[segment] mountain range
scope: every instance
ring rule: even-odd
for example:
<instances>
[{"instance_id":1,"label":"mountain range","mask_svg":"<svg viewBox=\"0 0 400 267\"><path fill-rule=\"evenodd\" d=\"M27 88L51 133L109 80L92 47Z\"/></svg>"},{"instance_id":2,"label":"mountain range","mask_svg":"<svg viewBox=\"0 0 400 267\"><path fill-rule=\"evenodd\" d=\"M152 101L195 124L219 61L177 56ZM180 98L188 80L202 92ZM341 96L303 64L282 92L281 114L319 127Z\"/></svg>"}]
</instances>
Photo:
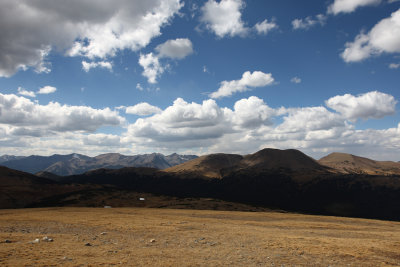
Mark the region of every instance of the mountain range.
<instances>
[{"instance_id":1,"label":"mountain range","mask_svg":"<svg viewBox=\"0 0 400 267\"><path fill-rule=\"evenodd\" d=\"M6 155L1 157L4 161L0 161L0 165L13 169L35 174L47 176L51 173L52 174L60 176L79 174L92 170L101 168L116 169L127 167L148 167L160 169L164 169L176 165L180 164L198 157L193 155L179 155L175 153L167 156L157 153L129 156L122 155L117 153L108 153L92 157L79 154L60 155L56 154L51 156L38 156L34 155L25 157L10 156Z\"/></svg>"},{"instance_id":2,"label":"mountain range","mask_svg":"<svg viewBox=\"0 0 400 267\"><path fill-rule=\"evenodd\" d=\"M117 169L99 168L81 174L61 176L45 172L47 179L2 167L0 171L2 186L0 186L0 207L84 206L88 205L99 206L115 203L120 206L133 205L141 205L138 201L132 200L132 192L153 196L166 196L181 199L202 199L207 198L268 208L307 213L396 220L400 220L400 175L397 171L398 162L381 162L346 154L334 153L317 161L297 150L264 149L250 155L214 154L202 156L162 170L157 168L143 167L125 167ZM107 162L124 162L124 156L117 154L107 154ZM101 163L102 154L96 158L97 165ZM150 154L157 158L160 154ZM159 207L166 206L161 201ZM72 161L80 156L74 155Z\"/></svg>"}]
</instances>

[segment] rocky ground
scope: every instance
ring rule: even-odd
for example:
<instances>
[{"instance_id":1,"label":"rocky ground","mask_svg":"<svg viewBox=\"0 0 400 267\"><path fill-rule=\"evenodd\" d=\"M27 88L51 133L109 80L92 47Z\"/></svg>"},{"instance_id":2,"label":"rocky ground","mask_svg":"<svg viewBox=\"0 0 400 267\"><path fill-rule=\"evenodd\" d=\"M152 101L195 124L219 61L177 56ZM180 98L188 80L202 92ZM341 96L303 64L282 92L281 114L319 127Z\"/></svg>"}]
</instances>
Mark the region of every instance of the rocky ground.
<instances>
[{"instance_id":1,"label":"rocky ground","mask_svg":"<svg viewBox=\"0 0 400 267\"><path fill-rule=\"evenodd\" d=\"M274 212L246 212L134 208L45 208L37 209L0 210L0 266L111 266L115 265L132 266L400 266L400 222L306 215Z\"/></svg>"}]
</instances>

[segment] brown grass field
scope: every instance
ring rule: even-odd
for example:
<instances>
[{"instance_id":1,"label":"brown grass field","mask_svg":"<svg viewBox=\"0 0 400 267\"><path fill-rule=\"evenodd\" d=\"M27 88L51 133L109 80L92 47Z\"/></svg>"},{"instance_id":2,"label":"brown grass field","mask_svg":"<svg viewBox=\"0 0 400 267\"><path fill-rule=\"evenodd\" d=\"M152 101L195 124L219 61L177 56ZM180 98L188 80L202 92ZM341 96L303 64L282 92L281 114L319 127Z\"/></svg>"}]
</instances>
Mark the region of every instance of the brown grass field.
<instances>
[{"instance_id":1,"label":"brown grass field","mask_svg":"<svg viewBox=\"0 0 400 267\"><path fill-rule=\"evenodd\" d=\"M127 266L400 266L400 223L396 222L273 212L253 212L128 208L42 208L36 209L0 210L0 266L111 266L116 265ZM37 238L41 239L46 236L55 240L51 242L29 243Z\"/></svg>"}]
</instances>

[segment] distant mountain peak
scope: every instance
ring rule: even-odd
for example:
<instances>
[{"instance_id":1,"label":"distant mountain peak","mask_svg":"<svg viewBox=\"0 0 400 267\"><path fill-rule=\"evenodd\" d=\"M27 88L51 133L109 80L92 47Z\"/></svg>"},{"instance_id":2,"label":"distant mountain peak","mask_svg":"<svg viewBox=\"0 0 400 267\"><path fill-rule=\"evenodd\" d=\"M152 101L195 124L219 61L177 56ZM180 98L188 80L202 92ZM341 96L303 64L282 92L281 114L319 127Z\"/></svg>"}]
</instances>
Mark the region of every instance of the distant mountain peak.
<instances>
[{"instance_id":1,"label":"distant mountain peak","mask_svg":"<svg viewBox=\"0 0 400 267\"><path fill-rule=\"evenodd\" d=\"M105 153L94 157L90 157L75 153L67 155L61 155L55 154L51 156L30 156L22 158L12 158L12 161L6 159L1 164L10 168L31 173L35 173L44 172L48 177L48 173L52 173L61 176L79 174L92 170L100 168L118 169L125 167L148 167L160 169L164 169L172 166L177 165L197 157L198 156L192 156L173 154L173 156L165 156L160 153L155 153L140 155L128 156L117 153Z\"/></svg>"}]
</instances>

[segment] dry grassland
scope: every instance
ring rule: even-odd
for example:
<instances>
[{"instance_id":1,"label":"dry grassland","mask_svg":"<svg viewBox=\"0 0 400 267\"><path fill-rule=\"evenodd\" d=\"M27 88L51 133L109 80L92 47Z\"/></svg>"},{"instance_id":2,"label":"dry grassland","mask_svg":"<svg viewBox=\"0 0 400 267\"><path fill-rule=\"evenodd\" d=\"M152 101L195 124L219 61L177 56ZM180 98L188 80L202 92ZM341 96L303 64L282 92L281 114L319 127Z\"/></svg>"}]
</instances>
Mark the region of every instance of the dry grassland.
<instances>
[{"instance_id":1,"label":"dry grassland","mask_svg":"<svg viewBox=\"0 0 400 267\"><path fill-rule=\"evenodd\" d=\"M297 214L270 212L243 212L132 208L44 208L38 209L0 210L0 266L111 266L115 265L130 266L400 266L400 222L303 215ZM41 239L45 236L52 238L54 242L29 243L37 238Z\"/></svg>"}]
</instances>

